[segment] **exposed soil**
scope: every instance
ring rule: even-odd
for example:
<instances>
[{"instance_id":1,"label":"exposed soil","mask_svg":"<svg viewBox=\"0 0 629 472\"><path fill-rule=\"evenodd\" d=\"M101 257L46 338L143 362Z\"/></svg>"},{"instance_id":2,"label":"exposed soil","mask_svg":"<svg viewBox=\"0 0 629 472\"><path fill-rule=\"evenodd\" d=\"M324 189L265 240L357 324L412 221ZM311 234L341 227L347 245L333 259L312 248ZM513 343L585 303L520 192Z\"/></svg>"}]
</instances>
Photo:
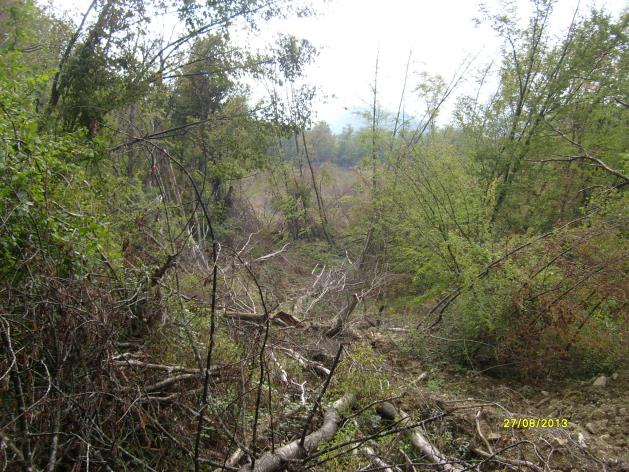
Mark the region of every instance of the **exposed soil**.
<instances>
[{"instance_id":1,"label":"exposed soil","mask_svg":"<svg viewBox=\"0 0 629 472\"><path fill-rule=\"evenodd\" d=\"M389 332L385 325L365 331L365 337L375 349L383 353L390 364L387 368L397 383L410 385L402 400L402 406L405 410L428 413L437 410L459 409L452 411L453 420L432 428L434 434L444 436L444 424L453 438L450 444L440 444L454 456L463 449L488 448L476 431L476 413L482 409L480 423L481 431L495 452L522 441L526 441L513 455L509 450L502 453L503 457L530 461L547 470L576 471L602 470L613 471L629 471L629 436L627 428L629 417L629 372L623 371L602 379L598 377L585 381L567 380L554 382L548 381L531 385L511 380L503 380L446 365L428 365L399 349L404 341L404 331ZM539 428L504 428L504 421L508 418L567 419L567 427ZM597 380L605 385L594 385Z\"/></svg>"}]
</instances>

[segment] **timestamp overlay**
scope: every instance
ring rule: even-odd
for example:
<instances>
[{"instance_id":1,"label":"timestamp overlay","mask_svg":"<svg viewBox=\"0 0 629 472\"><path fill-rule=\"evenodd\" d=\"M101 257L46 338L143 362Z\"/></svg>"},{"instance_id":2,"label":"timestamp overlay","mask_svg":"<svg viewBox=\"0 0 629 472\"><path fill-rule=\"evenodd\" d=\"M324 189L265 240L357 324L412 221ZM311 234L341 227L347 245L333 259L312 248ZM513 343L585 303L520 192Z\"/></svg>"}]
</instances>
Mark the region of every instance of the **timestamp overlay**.
<instances>
[{"instance_id":1,"label":"timestamp overlay","mask_svg":"<svg viewBox=\"0 0 629 472\"><path fill-rule=\"evenodd\" d=\"M569 424L569 420L565 418L553 418L531 417L512 417L502 419L502 428L522 429L539 428L548 429L567 428Z\"/></svg>"}]
</instances>

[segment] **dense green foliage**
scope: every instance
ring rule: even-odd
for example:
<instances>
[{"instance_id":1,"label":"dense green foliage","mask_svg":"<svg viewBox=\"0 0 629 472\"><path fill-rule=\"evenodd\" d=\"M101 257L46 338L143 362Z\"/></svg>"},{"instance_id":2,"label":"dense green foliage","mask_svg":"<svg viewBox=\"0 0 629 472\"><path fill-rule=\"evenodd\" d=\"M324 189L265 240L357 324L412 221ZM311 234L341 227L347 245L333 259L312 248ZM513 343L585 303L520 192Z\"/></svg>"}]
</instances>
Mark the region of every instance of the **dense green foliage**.
<instances>
[{"instance_id":1,"label":"dense green foliage","mask_svg":"<svg viewBox=\"0 0 629 472\"><path fill-rule=\"evenodd\" d=\"M0 390L1 444L10 446L15 462L25 470L65 469L89 456L92 441L113 445L117 431L132 431L141 417L124 413L122 401L102 407L117 387L109 370L111 349L138 338L154 336L157 347L163 340L184 336L203 347L208 324L206 307L182 298L160 284L184 249L191 247L203 262L214 241L209 224L214 220L216 235L229 238L227 216L230 208L233 182L250 172L266 167L269 142L283 131L251 104L241 77L258 75L279 84L284 76L272 66L281 62L291 76L297 76L304 58L287 38L266 52L249 52L229 42L229 24L238 17L248 25L289 12L308 13L295 3L213 2L202 7L189 1L180 13L188 28L169 44L136 25L167 6L164 2L109 0L94 2L80 26L55 17L28 0L14 0L0 8L0 310L3 375ZM98 468L106 463L117 469L130 461L142 468L151 453L135 439L122 441L120 454L93 452L92 462ZM32 447L31 431L51 431L56 439L60 428L79 439L49 451ZM188 364L199 359L198 349L163 341L160 360ZM239 347L228 336L217 337L217 361L234 361ZM205 283L199 274L187 277L175 275L170 282L196 292ZM181 453L164 447L161 460L173 467L181 460ZM168 312L168 328L161 323Z\"/></svg>"},{"instance_id":2,"label":"dense green foliage","mask_svg":"<svg viewBox=\"0 0 629 472\"><path fill-rule=\"evenodd\" d=\"M500 71L500 88L488 104L468 96L459 102L456 127L429 133L411 152L394 150L383 165L387 172L381 188L382 238L396 270L410 274L419 305L451 290L450 316L441 324L453 341L448 348L460 361L475 367L506 366L515 372L547 375L613 369L627 354L627 193L628 145L626 130L629 119L627 103L628 15L624 15L617 23L604 13L594 11L584 19L575 18L565 38L554 44L544 26L553 4L539 1L527 28L521 29L504 15L489 17L498 33L505 38L504 58ZM441 313L447 308L439 304L433 313Z\"/></svg>"}]
</instances>

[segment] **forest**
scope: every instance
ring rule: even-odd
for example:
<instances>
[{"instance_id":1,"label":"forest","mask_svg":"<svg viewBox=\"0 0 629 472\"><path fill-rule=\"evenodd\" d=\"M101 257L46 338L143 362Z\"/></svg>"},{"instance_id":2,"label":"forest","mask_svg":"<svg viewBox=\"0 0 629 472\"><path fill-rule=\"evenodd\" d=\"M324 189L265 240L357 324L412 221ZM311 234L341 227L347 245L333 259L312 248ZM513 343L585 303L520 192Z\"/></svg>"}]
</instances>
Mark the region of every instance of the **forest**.
<instances>
[{"instance_id":1,"label":"forest","mask_svg":"<svg viewBox=\"0 0 629 472\"><path fill-rule=\"evenodd\" d=\"M629 13L580 5L560 35L550 29L557 0L528 0L531 14L519 19L515 0L479 8L480 21L503 45L492 65L464 64L453 77L400 75L400 107L391 111L381 106L377 52L360 126L335 131L313 111L317 92L306 72L318 60L317 44L283 32L262 48L243 38L259 35L270 22L295 21L324 13L329 2L301 0L93 0L74 18L33 0L1 0L0 15L0 471L362 471L629 471L629 42ZM408 114L401 105L412 94L423 106L420 114ZM464 80L472 84L470 93L457 93ZM174 21L176 35L159 34Z\"/></svg>"}]
</instances>

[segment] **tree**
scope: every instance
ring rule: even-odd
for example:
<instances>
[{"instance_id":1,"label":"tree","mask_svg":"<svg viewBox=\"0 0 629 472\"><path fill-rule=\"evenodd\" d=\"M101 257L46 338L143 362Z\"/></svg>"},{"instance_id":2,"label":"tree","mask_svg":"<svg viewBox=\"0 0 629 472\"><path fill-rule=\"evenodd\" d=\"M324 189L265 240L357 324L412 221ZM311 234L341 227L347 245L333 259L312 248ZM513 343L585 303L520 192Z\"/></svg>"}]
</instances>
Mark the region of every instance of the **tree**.
<instances>
[{"instance_id":1,"label":"tree","mask_svg":"<svg viewBox=\"0 0 629 472\"><path fill-rule=\"evenodd\" d=\"M333 160L335 153L335 138L332 134L329 126L325 121L320 121L309 130L307 134L307 140L312 151L313 162L320 164L324 162Z\"/></svg>"},{"instance_id":2,"label":"tree","mask_svg":"<svg viewBox=\"0 0 629 472\"><path fill-rule=\"evenodd\" d=\"M547 228L559 220L574 217L585 202L590 191L581 192L582 186L594 174L586 167L552 165L556 160L588 161L588 157L601 156L602 164L591 160L599 169L594 177L597 183L614 182L614 174L604 167L617 168L627 141L614 137L627 109L620 104L624 99L621 90L625 82L623 70L626 66L627 22L626 14L615 24L606 13L593 11L588 19L579 19L577 12L565 37L557 44L550 44L547 29L548 19L552 11L552 2L536 1L533 5L533 13L527 28L521 30L506 12L491 17L493 27L506 40L499 92L490 104L472 107L486 111L481 127L475 130L463 123L463 128L474 137L477 158L482 167L485 188L490 188L494 180L498 185L494 218L499 217L506 225L522 229L532 226ZM606 145L595 149L594 141L600 144L604 133Z\"/></svg>"}]
</instances>

